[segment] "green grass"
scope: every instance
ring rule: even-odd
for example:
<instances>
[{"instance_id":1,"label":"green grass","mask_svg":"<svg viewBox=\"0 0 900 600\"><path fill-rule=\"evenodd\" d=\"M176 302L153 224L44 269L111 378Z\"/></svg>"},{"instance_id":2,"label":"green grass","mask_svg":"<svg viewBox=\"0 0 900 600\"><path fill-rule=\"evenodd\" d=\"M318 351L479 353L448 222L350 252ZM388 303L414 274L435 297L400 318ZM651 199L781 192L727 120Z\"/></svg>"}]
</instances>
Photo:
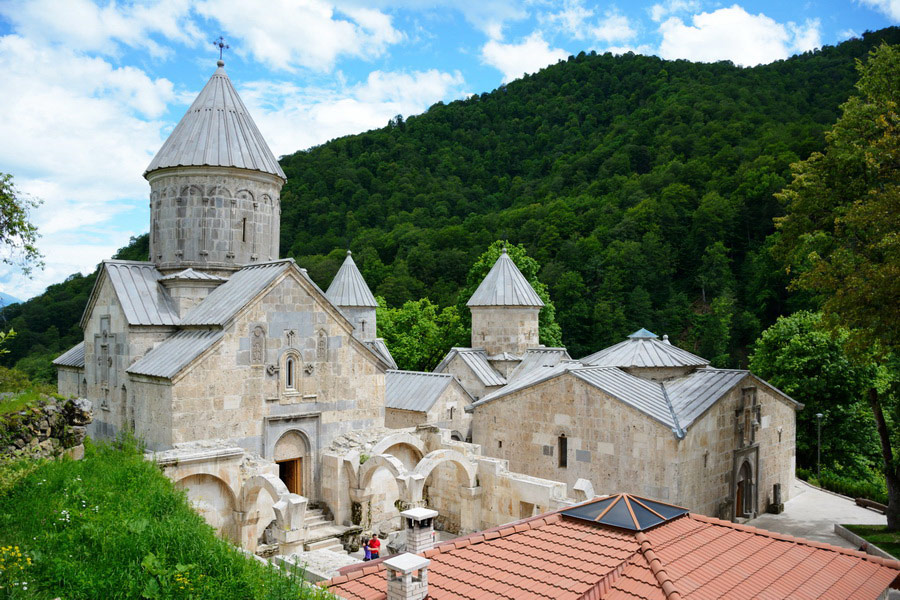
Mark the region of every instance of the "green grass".
<instances>
[{"instance_id":1,"label":"green grass","mask_svg":"<svg viewBox=\"0 0 900 600\"><path fill-rule=\"evenodd\" d=\"M16 483L0 488L0 560L0 598L21 598L78 600L132 598L189 599L325 599L333 596L247 557L217 535L190 507L185 496L151 463L144 460L136 444L96 445L87 442L85 459L77 462L66 459L39 462L17 461L0 464L0 483L11 479Z\"/></svg>"},{"instance_id":2,"label":"green grass","mask_svg":"<svg viewBox=\"0 0 900 600\"><path fill-rule=\"evenodd\" d=\"M0 401L0 416L20 411L30 407L38 405L45 399L40 391L32 389L17 394L17 395L1 400Z\"/></svg>"},{"instance_id":3,"label":"green grass","mask_svg":"<svg viewBox=\"0 0 900 600\"><path fill-rule=\"evenodd\" d=\"M889 532L886 525L858 525L848 524L843 526L852 532L885 551L895 557L900 557L900 532Z\"/></svg>"}]
</instances>

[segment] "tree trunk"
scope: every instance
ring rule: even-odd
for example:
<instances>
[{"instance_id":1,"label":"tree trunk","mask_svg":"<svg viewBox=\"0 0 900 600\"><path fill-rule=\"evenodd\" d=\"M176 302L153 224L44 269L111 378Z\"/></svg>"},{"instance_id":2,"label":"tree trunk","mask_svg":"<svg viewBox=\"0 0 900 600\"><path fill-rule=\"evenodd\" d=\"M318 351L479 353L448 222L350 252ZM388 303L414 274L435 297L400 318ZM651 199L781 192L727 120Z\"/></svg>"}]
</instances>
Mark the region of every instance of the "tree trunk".
<instances>
[{"instance_id":1,"label":"tree trunk","mask_svg":"<svg viewBox=\"0 0 900 600\"><path fill-rule=\"evenodd\" d=\"M871 388L869 392L869 401L876 423L881 445L888 496L887 525L889 530L896 531L900 528L900 483L893 455L890 432L886 423L877 389Z\"/></svg>"}]
</instances>

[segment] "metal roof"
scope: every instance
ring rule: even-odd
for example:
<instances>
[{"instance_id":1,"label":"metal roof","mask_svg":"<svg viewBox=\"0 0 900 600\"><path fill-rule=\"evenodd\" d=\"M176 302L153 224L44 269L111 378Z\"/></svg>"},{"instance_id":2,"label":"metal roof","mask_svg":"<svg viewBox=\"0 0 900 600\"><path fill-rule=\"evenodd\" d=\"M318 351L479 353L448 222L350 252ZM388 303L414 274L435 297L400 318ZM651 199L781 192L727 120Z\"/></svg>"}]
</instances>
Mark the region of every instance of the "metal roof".
<instances>
[{"instance_id":1,"label":"metal roof","mask_svg":"<svg viewBox=\"0 0 900 600\"><path fill-rule=\"evenodd\" d=\"M512 381L524 374L536 368L543 367L550 367L555 366L562 361L572 360L565 348L530 348L525 352L520 363L509 375L508 380Z\"/></svg>"},{"instance_id":2,"label":"metal roof","mask_svg":"<svg viewBox=\"0 0 900 600\"><path fill-rule=\"evenodd\" d=\"M389 350L383 338L375 338L377 339L367 340L362 342L381 359L389 369L397 369L398 367Z\"/></svg>"},{"instance_id":3,"label":"metal roof","mask_svg":"<svg viewBox=\"0 0 900 600\"><path fill-rule=\"evenodd\" d=\"M206 326L213 325L222 326L226 323L251 300L261 292L293 263L293 259L285 259L245 267L235 272L226 282L215 289L201 302L189 310L181 321L181 325L191 325Z\"/></svg>"},{"instance_id":4,"label":"metal roof","mask_svg":"<svg viewBox=\"0 0 900 600\"><path fill-rule=\"evenodd\" d=\"M510 258L504 248L500 256L467 303L467 306L514 306L543 307L544 303Z\"/></svg>"},{"instance_id":5,"label":"metal roof","mask_svg":"<svg viewBox=\"0 0 900 600\"><path fill-rule=\"evenodd\" d=\"M735 370L708 368L698 370L686 376L667 381L663 384L681 426L685 429L689 426L720 398L733 388L750 373L745 370Z\"/></svg>"},{"instance_id":6,"label":"metal roof","mask_svg":"<svg viewBox=\"0 0 900 600\"><path fill-rule=\"evenodd\" d=\"M65 352L52 361L52 364L59 366L82 368L85 366L85 343L82 341Z\"/></svg>"},{"instance_id":7,"label":"metal roof","mask_svg":"<svg viewBox=\"0 0 900 600\"><path fill-rule=\"evenodd\" d=\"M385 373L385 407L420 412L428 412L444 391L453 383L454 377L450 374L394 370L390 370Z\"/></svg>"},{"instance_id":8,"label":"metal roof","mask_svg":"<svg viewBox=\"0 0 900 600\"><path fill-rule=\"evenodd\" d=\"M452 359L458 355L482 383L487 387L492 387L506 385L507 380L496 371L490 364L486 353L484 349L453 347L450 351L435 369L434 372L438 373L443 372Z\"/></svg>"},{"instance_id":9,"label":"metal roof","mask_svg":"<svg viewBox=\"0 0 900 600\"><path fill-rule=\"evenodd\" d=\"M561 511L561 514L568 517L633 531L643 531L675 518L685 515L689 513L687 509L670 504L644 498L625 493L599 499Z\"/></svg>"},{"instance_id":10,"label":"metal roof","mask_svg":"<svg viewBox=\"0 0 900 600\"><path fill-rule=\"evenodd\" d=\"M175 376L201 354L223 337L223 329L214 330L187 330L178 332L155 347L128 368L127 372L140 375L145 375L170 379Z\"/></svg>"},{"instance_id":11,"label":"metal roof","mask_svg":"<svg viewBox=\"0 0 900 600\"><path fill-rule=\"evenodd\" d=\"M636 367L699 367L708 365L708 361L676 346L654 338L633 335L629 339L599 351L579 360L584 364L590 366L603 366L627 368Z\"/></svg>"},{"instance_id":12,"label":"metal roof","mask_svg":"<svg viewBox=\"0 0 900 600\"><path fill-rule=\"evenodd\" d=\"M175 306L167 292L158 282L161 275L152 263L144 262L106 260L102 266L114 289L128 324L133 325L175 325L178 321L178 315Z\"/></svg>"},{"instance_id":13,"label":"metal roof","mask_svg":"<svg viewBox=\"0 0 900 600\"><path fill-rule=\"evenodd\" d=\"M178 280L201 281L227 281L226 278L200 271L196 271L190 267L185 270L167 275L160 278L160 281L173 281Z\"/></svg>"},{"instance_id":14,"label":"metal roof","mask_svg":"<svg viewBox=\"0 0 900 600\"><path fill-rule=\"evenodd\" d=\"M345 260L325 293L331 302L337 306L356 307L377 307L377 303L373 295L352 258L350 250L348 250Z\"/></svg>"},{"instance_id":15,"label":"metal roof","mask_svg":"<svg viewBox=\"0 0 900 600\"><path fill-rule=\"evenodd\" d=\"M233 167L269 173L286 180L285 175L225 72L224 62L219 61L217 69L146 169L144 175L161 168L184 166L208 166Z\"/></svg>"},{"instance_id":16,"label":"metal roof","mask_svg":"<svg viewBox=\"0 0 900 600\"><path fill-rule=\"evenodd\" d=\"M572 369L572 374L593 386L655 419L670 428L679 437L683 437L683 431L669 403L663 388L660 383L631 375L620 369L613 367L583 367Z\"/></svg>"}]
</instances>

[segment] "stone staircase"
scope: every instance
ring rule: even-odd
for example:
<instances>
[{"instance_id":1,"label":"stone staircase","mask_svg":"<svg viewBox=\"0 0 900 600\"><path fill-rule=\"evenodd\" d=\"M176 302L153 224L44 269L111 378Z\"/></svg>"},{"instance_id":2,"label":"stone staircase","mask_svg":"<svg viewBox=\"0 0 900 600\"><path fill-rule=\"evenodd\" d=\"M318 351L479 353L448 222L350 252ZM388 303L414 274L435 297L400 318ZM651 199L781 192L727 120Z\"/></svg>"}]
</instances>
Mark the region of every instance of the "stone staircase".
<instances>
[{"instance_id":1,"label":"stone staircase","mask_svg":"<svg viewBox=\"0 0 900 600\"><path fill-rule=\"evenodd\" d=\"M307 535L304 545L304 551L327 550L339 553L345 553L340 538L349 528L335 524L322 508L307 508L305 515L305 524L307 528Z\"/></svg>"}]
</instances>

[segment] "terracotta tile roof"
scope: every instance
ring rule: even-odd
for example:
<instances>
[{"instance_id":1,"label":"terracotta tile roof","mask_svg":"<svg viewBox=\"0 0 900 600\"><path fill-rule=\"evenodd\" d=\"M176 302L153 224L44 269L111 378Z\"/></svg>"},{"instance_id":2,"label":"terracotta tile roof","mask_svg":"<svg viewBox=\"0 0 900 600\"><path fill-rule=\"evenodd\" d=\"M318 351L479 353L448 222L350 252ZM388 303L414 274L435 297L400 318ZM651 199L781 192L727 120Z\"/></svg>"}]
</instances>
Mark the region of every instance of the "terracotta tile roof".
<instances>
[{"instance_id":1,"label":"terracotta tile roof","mask_svg":"<svg viewBox=\"0 0 900 600\"><path fill-rule=\"evenodd\" d=\"M706 600L755 598L876 599L889 587L900 587L900 562L694 514L681 515L645 531L631 532L564 516L557 511L453 540L424 553L430 560L428 599L503 600L547 599L562 600ZM347 567L325 585L338 596L350 600L385 600L386 576L380 561Z\"/></svg>"}]
</instances>

